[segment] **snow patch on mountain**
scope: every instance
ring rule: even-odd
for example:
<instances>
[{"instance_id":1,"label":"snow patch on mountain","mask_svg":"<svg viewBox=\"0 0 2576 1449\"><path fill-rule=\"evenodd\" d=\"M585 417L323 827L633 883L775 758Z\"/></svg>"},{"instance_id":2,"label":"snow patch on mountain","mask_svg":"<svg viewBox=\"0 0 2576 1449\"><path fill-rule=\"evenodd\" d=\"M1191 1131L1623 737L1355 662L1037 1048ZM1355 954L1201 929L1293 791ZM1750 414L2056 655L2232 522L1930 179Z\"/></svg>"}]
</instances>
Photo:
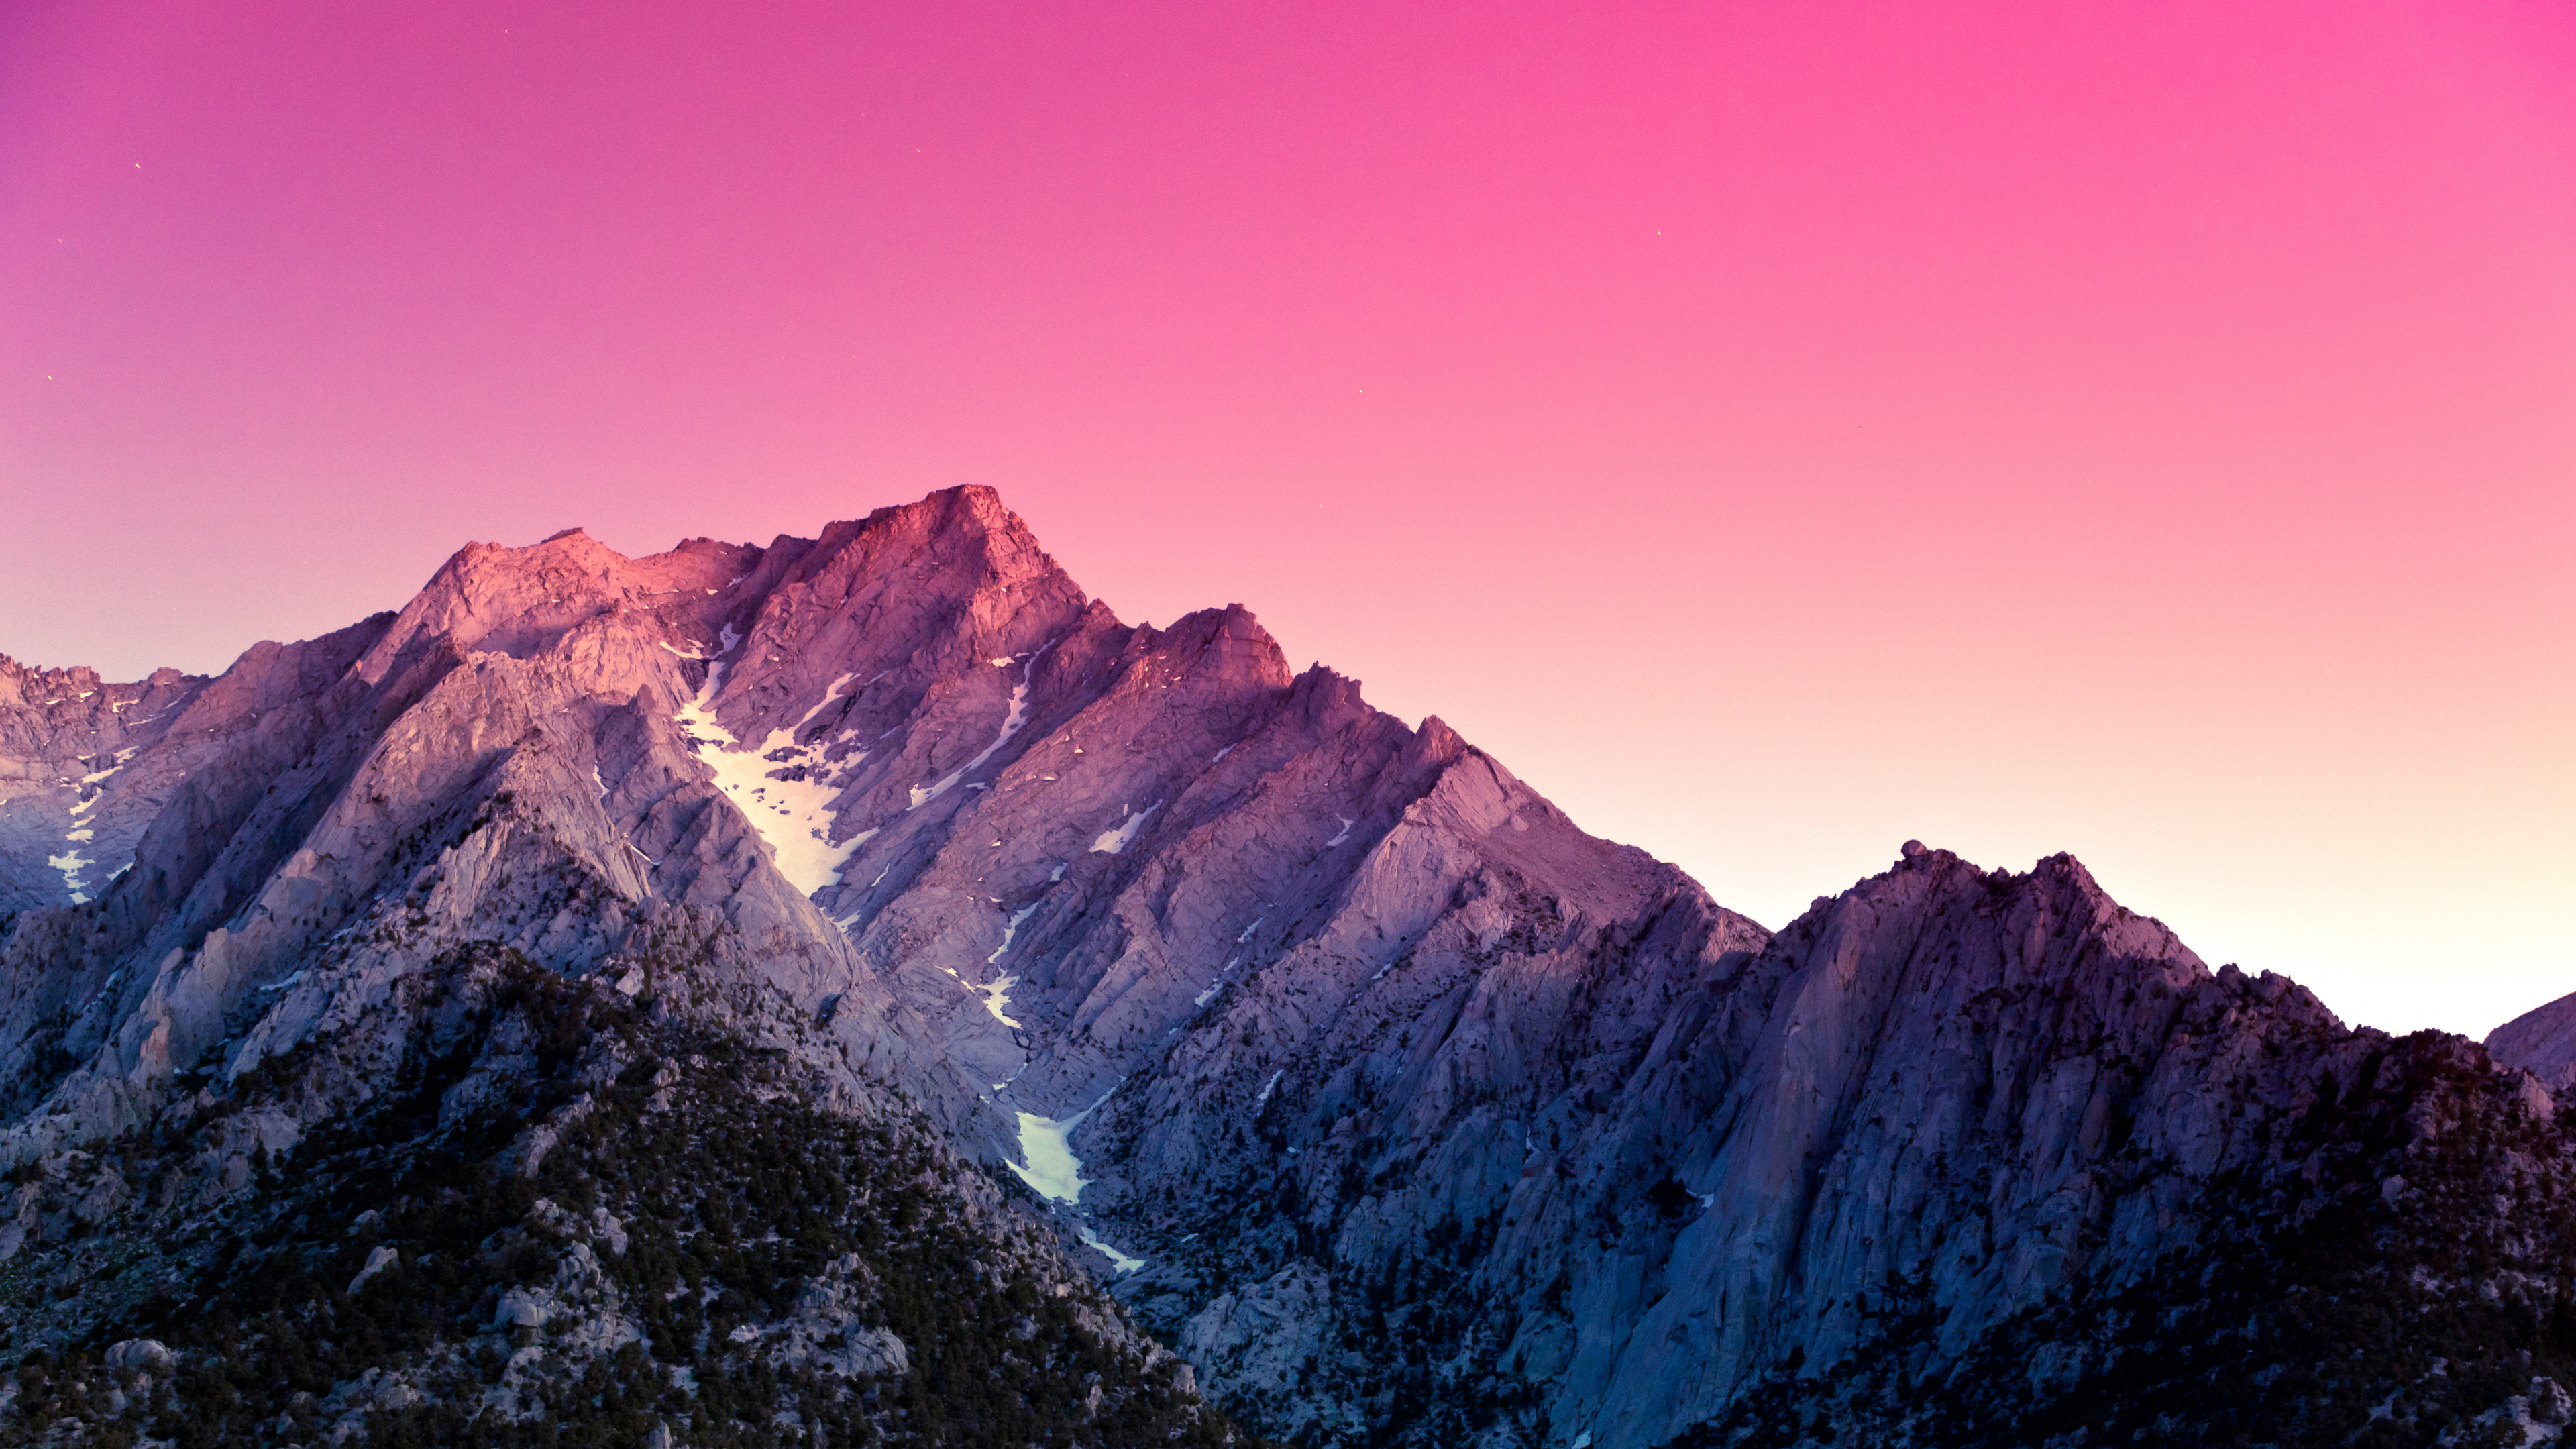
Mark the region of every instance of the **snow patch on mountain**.
<instances>
[{"instance_id":1,"label":"snow patch on mountain","mask_svg":"<svg viewBox=\"0 0 2576 1449\"><path fill-rule=\"evenodd\" d=\"M1078 1226L1078 1236L1083 1243L1108 1257L1115 1273L1121 1276L1140 1270L1146 1266L1147 1260L1129 1255L1099 1238L1089 1223L1085 1222Z\"/></svg>"},{"instance_id":2,"label":"snow patch on mountain","mask_svg":"<svg viewBox=\"0 0 2576 1449\"><path fill-rule=\"evenodd\" d=\"M85 903L88 899L81 876L84 869L97 862L81 855L77 844L62 854L47 857L47 865L63 874L67 888L71 891L70 900L75 904Z\"/></svg>"},{"instance_id":3,"label":"snow patch on mountain","mask_svg":"<svg viewBox=\"0 0 2576 1449\"><path fill-rule=\"evenodd\" d=\"M84 774L71 783L76 791L75 803L69 809L69 828L63 837L68 848L61 854L47 856L47 866L63 875L71 904L84 904L90 899L84 873L99 860L87 855L84 848L96 839L92 815L106 799L99 785L121 772L138 750L129 747L116 753L105 768Z\"/></svg>"},{"instance_id":4,"label":"snow patch on mountain","mask_svg":"<svg viewBox=\"0 0 2576 1449\"><path fill-rule=\"evenodd\" d=\"M1097 835L1090 848L1091 852L1098 853L1121 854L1142 830L1147 818L1163 803L1159 800L1141 812L1130 809L1119 825Z\"/></svg>"},{"instance_id":5,"label":"snow patch on mountain","mask_svg":"<svg viewBox=\"0 0 2576 1449\"><path fill-rule=\"evenodd\" d=\"M812 748L795 745L794 734L822 712L854 676L846 672L833 681L823 700L792 726L771 731L759 747L744 747L718 720L714 706L726 665L711 664L704 686L675 716L699 758L708 765L720 789L771 847L776 868L801 892L810 895L836 882L848 859L867 837L867 832L835 845L830 838L836 817L831 804L840 792L811 758Z\"/></svg>"},{"instance_id":6,"label":"snow patch on mountain","mask_svg":"<svg viewBox=\"0 0 2576 1449\"><path fill-rule=\"evenodd\" d=\"M1080 1176L1081 1162L1069 1147L1069 1133L1093 1110L1088 1108L1062 1119L1052 1119L1024 1111L1016 1113L1018 1136L1026 1164L1005 1164L1041 1196L1069 1204L1077 1203L1082 1188L1094 1180Z\"/></svg>"},{"instance_id":7,"label":"snow patch on mountain","mask_svg":"<svg viewBox=\"0 0 2576 1449\"><path fill-rule=\"evenodd\" d=\"M1016 975L1005 975L975 987L987 1010L1004 1025L1017 1029L1024 1025L1008 1014L1009 989L1021 979ZM1018 929L1039 907L1033 902L1012 915L1006 922L1002 942L987 958L987 966L996 965L1001 957L1009 950Z\"/></svg>"},{"instance_id":8,"label":"snow patch on mountain","mask_svg":"<svg viewBox=\"0 0 2576 1449\"><path fill-rule=\"evenodd\" d=\"M1025 726L1027 718L1027 698L1035 663L1052 647L1051 643L1031 654L1023 668L1021 680L1013 687L1005 719L993 740L978 754L949 775L929 787L912 787L908 809L917 808L935 799L957 785L965 776L981 767ZM997 666L1011 663L1007 658L993 661Z\"/></svg>"},{"instance_id":9,"label":"snow patch on mountain","mask_svg":"<svg viewBox=\"0 0 2576 1449\"><path fill-rule=\"evenodd\" d=\"M1199 993L1194 1000L1194 1007L1203 1008L1222 986L1226 976L1241 959L1239 955L1234 957L1230 957L1206 989Z\"/></svg>"}]
</instances>

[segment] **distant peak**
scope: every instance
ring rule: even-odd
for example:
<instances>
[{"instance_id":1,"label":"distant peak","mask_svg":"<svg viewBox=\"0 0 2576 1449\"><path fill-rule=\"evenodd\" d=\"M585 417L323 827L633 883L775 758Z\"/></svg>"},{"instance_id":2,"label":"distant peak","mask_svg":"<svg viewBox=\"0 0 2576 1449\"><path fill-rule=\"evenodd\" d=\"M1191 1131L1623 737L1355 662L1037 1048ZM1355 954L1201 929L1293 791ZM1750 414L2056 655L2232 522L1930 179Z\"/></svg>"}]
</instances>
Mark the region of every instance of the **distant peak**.
<instances>
[{"instance_id":1,"label":"distant peak","mask_svg":"<svg viewBox=\"0 0 2576 1449\"><path fill-rule=\"evenodd\" d=\"M572 526L560 530L544 539L541 543L551 543L577 535L585 535L585 529L580 526Z\"/></svg>"}]
</instances>

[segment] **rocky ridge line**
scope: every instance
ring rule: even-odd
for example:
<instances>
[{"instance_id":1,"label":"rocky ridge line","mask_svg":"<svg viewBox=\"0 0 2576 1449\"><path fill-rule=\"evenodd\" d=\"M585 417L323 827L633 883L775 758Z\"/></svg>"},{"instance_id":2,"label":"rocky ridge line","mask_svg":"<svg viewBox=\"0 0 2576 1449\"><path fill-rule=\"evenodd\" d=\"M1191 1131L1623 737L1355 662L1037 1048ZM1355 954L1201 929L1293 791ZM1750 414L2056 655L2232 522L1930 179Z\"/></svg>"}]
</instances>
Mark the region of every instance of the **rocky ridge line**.
<instances>
[{"instance_id":1,"label":"rocky ridge line","mask_svg":"<svg viewBox=\"0 0 2576 1449\"><path fill-rule=\"evenodd\" d=\"M1590 835L1435 718L1408 728L1325 668L1300 672L1239 606L1133 627L1084 594L988 490L959 489L763 548L701 541L630 561L572 530L529 548L467 547L402 610L314 642L258 648L215 681L171 680L174 724L131 748L132 864L95 900L26 908L0 922L0 1156L41 1174L310 1057L464 951L507 950L551 973L614 983L680 1026L780 1055L833 1111L880 1123L921 1116L1011 1188L1247 1421L1299 1442L1653 1445L1786 1395L1809 1405L1797 1433L1844 1421L1912 1435L1818 1376L1909 1330L1903 1373L1974 1360L2033 1317L2120 1298L2219 1243L2279 1233L2242 1187L2300 1171L2282 1131L2390 1047L2281 978L2210 970L2159 924L2118 907L2071 857L2013 876L1910 844L1895 866L1774 933L1720 907L1678 870ZM378 1067L309 1080L261 1141L291 1159L315 1126L386 1093L401 1047L384 1040ZM80 759L97 726L0 704L0 740L26 761ZM2325 1221L2373 1263L2424 1210L2403 1192ZM2493 1087L2554 1121L2547 1084L2506 1071ZM2388 1087L2400 1103L2452 1079L2435 1071Z\"/></svg>"}]
</instances>

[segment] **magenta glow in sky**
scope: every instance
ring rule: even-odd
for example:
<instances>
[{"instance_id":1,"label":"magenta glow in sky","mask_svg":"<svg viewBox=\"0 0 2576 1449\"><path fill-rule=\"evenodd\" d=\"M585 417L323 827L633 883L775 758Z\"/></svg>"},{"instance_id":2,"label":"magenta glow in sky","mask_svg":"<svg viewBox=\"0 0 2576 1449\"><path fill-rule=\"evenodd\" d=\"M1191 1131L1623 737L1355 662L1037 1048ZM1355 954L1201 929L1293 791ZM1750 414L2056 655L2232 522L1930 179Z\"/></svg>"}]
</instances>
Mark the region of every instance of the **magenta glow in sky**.
<instances>
[{"instance_id":1,"label":"magenta glow in sky","mask_svg":"<svg viewBox=\"0 0 2576 1449\"><path fill-rule=\"evenodd\" d=\"M464 540L531 541L573 523L632 553L700 534L765 541L961 481L997 485L1081 581L1132 620L1242 600L1303 660L1326 659L1407 718L1438 712L1601 833L1645 845L1772 926L1923 838L1995 865L2066 849L2212 959L2290 972L2353 1020L2479 1031L2576 983L2576 18L2547 4L1416 6L285 5L22 4L0 17L0 648L38 663L215 670L254 638L307 636L397 604Z\"/></svg>"}]
</instances>

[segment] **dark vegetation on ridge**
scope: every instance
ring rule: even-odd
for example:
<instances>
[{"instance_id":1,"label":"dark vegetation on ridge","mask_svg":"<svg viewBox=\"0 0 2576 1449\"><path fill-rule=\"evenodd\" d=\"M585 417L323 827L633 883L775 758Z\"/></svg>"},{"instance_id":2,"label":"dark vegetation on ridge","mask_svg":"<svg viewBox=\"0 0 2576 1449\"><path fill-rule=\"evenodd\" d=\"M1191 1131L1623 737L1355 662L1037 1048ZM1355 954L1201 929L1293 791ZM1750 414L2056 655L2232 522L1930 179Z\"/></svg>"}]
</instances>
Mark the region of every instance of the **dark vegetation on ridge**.
<instances>
[{"instance_id":1,"label":"dark vegetation on ridge","mask_svg":"<svg viewBox=\"0 0 2576 1449\"><path fill-rule=\"evenodd\" d=\"M1889 1285L1869 1340L1844 1363L1781 1362L1720 1418L1671 1440L1673 1449L1850 1444L1995 1449L2026 1445L2339 1446L2366 1449L2523 1445L2524 1427L2496 1407L2519 1397L2537 1422L2565 1424L2571 1407L2560 1385L2576 1383L2576 1126L2465 1040L2428 1031L2388 1042L2345 1081L2325 1073L2304 1105L2266 1129L2278 1139L2277 1171L2222 1173L2203 1207L2208 1227L2198 1249L2169 1255L2149 1281L2104 1294L2079 1284L2042 1308L2016 1316L1955 1357L1933 1354L1940 1325L1922 1283Z\"/></svg>"},{"instance_id":2,"label":"dark vegetation on ridge","mask_svg":"<svg viewBox=\"0 0 2576 1449\"><path fill-rule=\"evenodd\" d=\"M413 984L403 1009L440 1024L417 1037L386 1094L298 1144L289 1172L258 1152L249 1192L200 1210L150 1204L173 1196L207 1130L299 1090L329 1043L265 1063L193 1121L130 1143L105 1169L139 1185L129 1206L69 1228L60 1247L21 1254L0 1276L20 1359L0 1442L129 1445L146 1436L188 1449L329 1440L338 1415L362 1407L353 1442L385 1445L632 1446L667 1424L690 1446L1042 1444L1072 1446L1244 1443L1191 1393L1177 1359L1145 1356L1109 1326L1115 1312L1022 1210L959 1190L973 1175L918 1121L867 1121L818 1109L786 1055L659 1018L596 978L569 981L505 950L462 951ZM827 1362L877 1332L900 1339L908 1360L851 1373ZM108 1364L111 1345L138 1336L166 1343L177 1364ZM77 1322L76 1348L26 1350L35 1321ZM783 1362L775 1346L800 1326L821 1353ZM383 1383L391 1370L401 1387L354 1398L334 1385ZM520 1371L512 1360L542 1342L553 1362ZM512 1294L552 1309L511 1322ZM479 1084L503 1094L458 1119Z\"/></svg>"}]
</instances>

